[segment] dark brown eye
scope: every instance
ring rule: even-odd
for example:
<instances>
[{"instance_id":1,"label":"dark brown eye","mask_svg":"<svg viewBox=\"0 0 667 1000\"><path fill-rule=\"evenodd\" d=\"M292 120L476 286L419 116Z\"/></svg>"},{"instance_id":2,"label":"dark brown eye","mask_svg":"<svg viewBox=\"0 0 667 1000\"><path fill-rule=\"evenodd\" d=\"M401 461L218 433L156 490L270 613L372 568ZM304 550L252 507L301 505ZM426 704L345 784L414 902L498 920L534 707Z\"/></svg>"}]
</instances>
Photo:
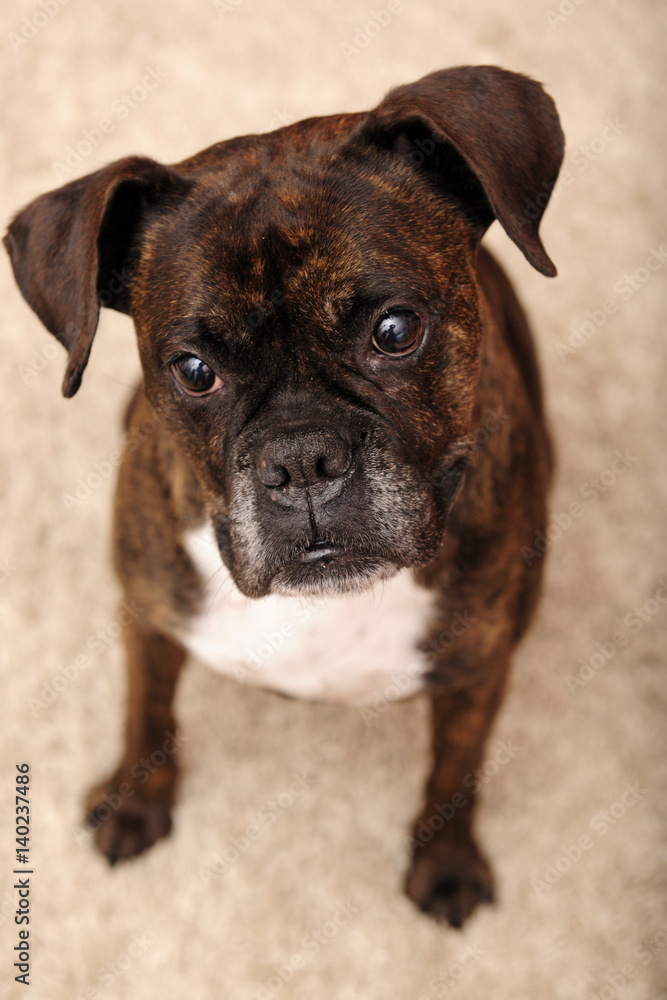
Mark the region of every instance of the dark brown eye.
<instances>
[{"instance_id":1,"label":"dark brown eye","mask_svg":"<svg viewBox=\"0 0 667 1000\"><path fill-rule=\"evenodd\" d=\"M189 395L201 395L210 393L222 385L221 380L205 362L195 356L188 354L182 354L171 364L171 371L179 384Z\"/></svg>"},{"instance_id":2,"label":"dark brown eye","mask_svg":"<svg viewBox=\"0 0 667 1000\"><path fill-rule=\"evenodd\" d=\"M385 314L380 318L375 328L372 339L372 344L376 351L384 355L397 356L408 354L416 349L421 341L423 329L421 318L418 314L410 310L401 310Z\"/></svg>"}]
</instances>

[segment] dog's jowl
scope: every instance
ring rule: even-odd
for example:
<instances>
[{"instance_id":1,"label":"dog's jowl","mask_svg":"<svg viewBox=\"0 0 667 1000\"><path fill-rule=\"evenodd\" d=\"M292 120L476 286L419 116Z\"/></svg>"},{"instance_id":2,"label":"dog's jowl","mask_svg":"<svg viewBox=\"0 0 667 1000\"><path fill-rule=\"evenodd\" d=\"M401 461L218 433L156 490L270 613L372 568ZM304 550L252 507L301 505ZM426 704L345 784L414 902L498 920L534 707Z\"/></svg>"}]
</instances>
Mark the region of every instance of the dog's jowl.
<instances>
[{"instance_id":1,"label":"dog's jowl","mask_svg":"<svg viewBox=\"0 0 667 1000\"><path fill-rule=\"evenodd\" d=\"M537 82L494 67L463 67L439 72L392 91L374 111L309 119L271 133L223 141L172 167L139 157L126 158L36 199L14 218L5 240L23 297L69 353L63 391L69 397L79 388L103 304L133 316L144 376L126 413L129 432L149 419L157 430L132 437L120 471L115 514L115 561L126 598L145 610L123 630L130 675L125 755L112 778L91 794L88 804L100 849L113 861L140 853L170 829L177 769L175 754L140 783L134 765L160 747L174 727L171 699L187 652L226 674L296 696L352 704L371 704L401 676L404 696L426 691L432 705L433 767L416 830L463 791L462 780L476 768L503 692L510 658L535 609L543 560L525 562L520 552L544 526L551 460L534 352L526 320L505 275L479 242L494 218L539 272L555 275L537 228L561 164L563 139L554 104ZM459 927L477 904L493 897L492 875L470 832L475 801L466 787L464 802L427 843L416 836L406 878L406 892L422 909ZM106 795L125 786L119 809L95 816Z\"/></svg>"}]
</instances>

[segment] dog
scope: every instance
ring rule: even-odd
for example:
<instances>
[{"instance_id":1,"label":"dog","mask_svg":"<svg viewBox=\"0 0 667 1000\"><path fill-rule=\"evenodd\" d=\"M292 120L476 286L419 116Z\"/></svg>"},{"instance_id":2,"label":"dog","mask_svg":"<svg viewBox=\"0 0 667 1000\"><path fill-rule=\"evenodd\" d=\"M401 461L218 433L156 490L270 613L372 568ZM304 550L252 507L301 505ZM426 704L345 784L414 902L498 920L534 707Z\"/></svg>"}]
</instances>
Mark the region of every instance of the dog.
<instances>
[{"instance_id":1,"label":"dog","mask_svg":"<svg viewBox=\"0 0 667 1000\"><path fill-rule=\"evenodd\" d=\"M126 600L144 611L124 627L129 690L125 753L114 775L91 793L87 805L99 848L112 862L137 855L169 832L177 773L175 754L138 782L136 763L156 752L175 727L171 699L188 652L220 672L296 697L366 706L396 689L405 698L424 691L432 706L433 766L414 833L405 891L421 910L458 928L480 902L493 901L493 876L472 835L475 796L465 780L481 763L484 744L503 696L510 659L537 606L542 560L525 557L546 522L552 455L534 349L526 318L506 275L479 241L495 218L537 271L557 274L537 231L563 158L563 137L554 103L538 82L490 65L440 70L392 91L373 111L307 119L272 132L224 140L172 167L139 156L122 159L34 200L14 217L4 238L19 288L30 307L69 352L62 393L71 398L81 384L102 305L131 315L136 328L144 378L127 411L128 446L120 469L115 508L115 565Z\"/></svg>"}]
</instances>

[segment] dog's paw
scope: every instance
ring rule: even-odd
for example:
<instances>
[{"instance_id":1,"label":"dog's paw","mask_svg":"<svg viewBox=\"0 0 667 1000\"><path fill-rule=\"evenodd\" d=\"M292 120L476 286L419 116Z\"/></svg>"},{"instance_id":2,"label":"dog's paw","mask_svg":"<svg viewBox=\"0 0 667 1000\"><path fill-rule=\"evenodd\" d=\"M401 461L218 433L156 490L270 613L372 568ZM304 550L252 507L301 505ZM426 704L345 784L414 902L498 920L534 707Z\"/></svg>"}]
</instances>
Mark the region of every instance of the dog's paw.
<instances>
[{"instance_id":1,"label":"dog's paw","mask_svg":"<svg viewBox=\"0 0 667 1000\"><path fill-rule=\"evenodd\" d=\"M460 928L478 904L483 902L490 903L494 900L493 878L489 866L471 839L468 844L453 846L441 841L437 841L417 847L415 856L406 878L405 892L421 910L436 919L448 922L452 927Z\"/></svg>"},{"instance_id":2,"label":"dog's paw","mask_svg":"<svg viewBox=\"0 0 667 1000\"><path fill-rule=\"evenodd\" d=\"M113 866L117 861L137 856L171 831L171 820L170 804L149 799L134 790L131 795L122 795L114 781L92 790L86 802L86 822L94 831L97 847ZM128 786L120 785L125 791Z\"/></svg>"}]
</instances>

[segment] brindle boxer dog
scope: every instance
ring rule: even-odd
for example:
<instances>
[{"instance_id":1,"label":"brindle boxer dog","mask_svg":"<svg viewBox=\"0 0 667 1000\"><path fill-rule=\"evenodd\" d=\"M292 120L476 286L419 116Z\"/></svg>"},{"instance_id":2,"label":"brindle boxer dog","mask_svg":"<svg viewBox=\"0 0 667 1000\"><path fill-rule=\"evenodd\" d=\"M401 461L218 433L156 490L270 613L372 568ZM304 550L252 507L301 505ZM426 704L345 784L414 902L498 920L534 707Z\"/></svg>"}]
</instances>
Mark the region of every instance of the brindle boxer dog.
<instances>
[{"instance_id":1,"label":"brindle boxer dog","mask_svg":"<svg viewBox=\"0 0 667 1000\"><path fill-rule=\"evenodd\" d=\"M548 277L557 273L538 236L538 225L562 162L563 138L554 104L537 82L494 67L462 67L434 73L391 92L373 111L309 119L271 133L225 140L172 167L136 156L121 160L35 200L16 216L5 239L18 284L27 302L70 353L62 392L68 397L78 391L103 304L133 316L145 378L128 408L127 431L154 423L155 432L134 434L120 471L115 518L115 560L126 598L146 610L124 629L130 681L125 755L113 777L92 793L88 804L100 849L113 861L140 853L169 831L177 772L174 757L139 781L137 763L159 749L174 726L171 699L188 650L217 669L295 696L365 705L388 691L427 692L432 706L434 763L416 830L440 828L430 840L417 835L405 889L420 908L459 927L478 902L492 900L492 875L470 832L475 799L464 780L476 768L501 699L513 650L527 628L537 600L542 562L521 557L544 525L551 455L534 352L525 316L502 269L478 244L495 217L532 265ZM113 792L116 808L99 811Z\"/></svg>"}]
</instances>

